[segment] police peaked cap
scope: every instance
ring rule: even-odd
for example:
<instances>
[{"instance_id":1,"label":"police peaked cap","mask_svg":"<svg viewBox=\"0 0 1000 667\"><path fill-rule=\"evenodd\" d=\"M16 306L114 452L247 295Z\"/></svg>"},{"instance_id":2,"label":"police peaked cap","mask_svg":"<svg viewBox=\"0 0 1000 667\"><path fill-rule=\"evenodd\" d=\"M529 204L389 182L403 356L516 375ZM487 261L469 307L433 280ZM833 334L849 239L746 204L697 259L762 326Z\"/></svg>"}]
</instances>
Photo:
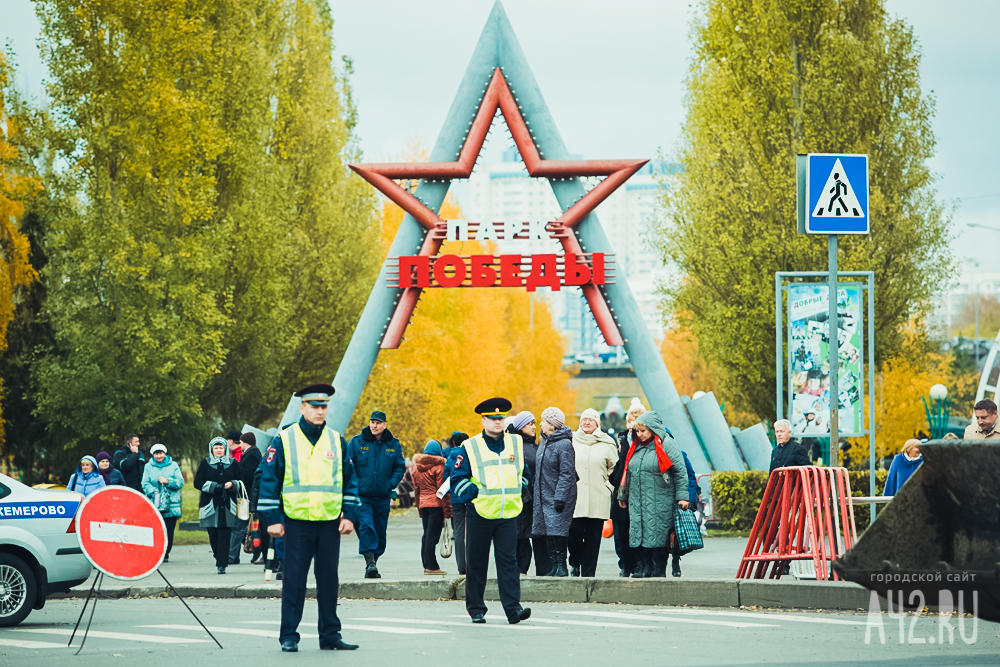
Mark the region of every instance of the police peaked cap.
<instances>
[{"instance_id":1,"label":"police peaked cap","mask_svg":"<svg viewBox=\"0 0 1000 667\"><path fill-rule=\"evenodd\" d=\"M512 407L512 403L507 399L500 397L495 397L483 401L475 407L475 412L481 416L496 419L501 419L505 418Z\"/></svg>"},{"instance_id":2,"label":"police peaked cap","mask_svg":"<svg viewBox=\"0 0 1000 667\"><path fill-rule=\"evenodd\" d=\"M336 392L332 385L323 383L309 385L297 392L293 395L302 399L302 401L309 402L315 404L322 403L324 404L329 402L331 396Z\"/></svg>"}]
</instances>

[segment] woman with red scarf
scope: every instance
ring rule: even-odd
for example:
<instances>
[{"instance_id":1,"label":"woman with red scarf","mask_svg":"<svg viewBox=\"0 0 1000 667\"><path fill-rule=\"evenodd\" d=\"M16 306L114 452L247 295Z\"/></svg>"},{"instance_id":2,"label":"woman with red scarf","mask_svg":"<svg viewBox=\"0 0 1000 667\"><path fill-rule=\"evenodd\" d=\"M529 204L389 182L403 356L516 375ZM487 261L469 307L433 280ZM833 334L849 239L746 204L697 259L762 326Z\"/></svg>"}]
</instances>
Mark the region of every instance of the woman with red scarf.
<instances>
[{"instance_id":1,"label":"woman with red scarf","mask_svg":"<svg viewBox=\"0 0 1000 667\"><path fill-rule=\"evenodd\" d=\"M687 473L682 454L657 413L649 411L639 416L634 425L632 442L627 455L618 500L620 506L629 510L629 544L642 568L638 567L632 577L666 577L666 551L669 535L674 525L674 508L677 504L684 510L689 505Z\"/></svg>"}]
</instances>

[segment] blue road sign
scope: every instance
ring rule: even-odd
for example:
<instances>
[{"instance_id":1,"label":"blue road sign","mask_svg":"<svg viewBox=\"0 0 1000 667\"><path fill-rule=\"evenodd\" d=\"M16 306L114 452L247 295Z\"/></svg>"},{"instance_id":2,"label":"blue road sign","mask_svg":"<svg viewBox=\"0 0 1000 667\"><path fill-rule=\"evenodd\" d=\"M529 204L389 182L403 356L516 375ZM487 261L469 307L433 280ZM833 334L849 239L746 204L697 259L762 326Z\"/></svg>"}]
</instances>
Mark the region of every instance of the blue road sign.
<instances>
[{"instance_id":1,"label":"blue road sign","mask_svg":"<svg viewBox=\"0 0 1000 667\"><path fill-rule=\"evenodd\" d=\"M870 230L869 206L868 155L834 154L809 154L807 158L806 175L807 198L806 223L806 232L813 234L868 234Z\"/></svg>"}]
</instances>

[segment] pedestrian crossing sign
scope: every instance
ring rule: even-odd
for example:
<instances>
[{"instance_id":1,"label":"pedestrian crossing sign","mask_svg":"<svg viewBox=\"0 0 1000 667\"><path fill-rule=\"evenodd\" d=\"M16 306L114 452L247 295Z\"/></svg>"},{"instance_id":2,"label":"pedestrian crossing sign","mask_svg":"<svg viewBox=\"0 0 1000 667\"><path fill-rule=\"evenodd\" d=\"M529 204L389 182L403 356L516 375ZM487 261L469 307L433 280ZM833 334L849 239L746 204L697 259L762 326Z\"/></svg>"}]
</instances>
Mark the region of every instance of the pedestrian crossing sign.
<instances>
[{"instance_id":1,"label":"pedestrian crossing sign","mask_svg":"<svg viewBox=\"0 0 1000 667\"><path fill-rule=\"evenodd\" d=\"M868 156L847 154L808 154L806 166L806 186L807 196L806 233L819 234L868 234L870 230L868 187Z\"/></svg>"}]
</instances>

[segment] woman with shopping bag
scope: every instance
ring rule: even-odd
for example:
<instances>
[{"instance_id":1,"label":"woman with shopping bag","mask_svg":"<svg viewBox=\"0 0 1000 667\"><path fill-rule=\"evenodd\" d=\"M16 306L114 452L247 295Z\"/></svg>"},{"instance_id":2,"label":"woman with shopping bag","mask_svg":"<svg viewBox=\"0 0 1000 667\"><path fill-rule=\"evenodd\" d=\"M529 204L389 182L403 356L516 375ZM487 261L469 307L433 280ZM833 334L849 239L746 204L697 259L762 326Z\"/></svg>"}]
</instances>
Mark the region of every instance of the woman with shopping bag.
<instances>
[{"instance_id":1,"label":"woman with shopping bag","mask_svg":"<svg viewBox=\"0 0 1000 667\"><path fill-rule=\"evenodd\" d=\"M150 449L153 460L146 464L141 482L143 491L151 500L163 517L167 532L167 546L163 561L168 563L173 541L176 524L181 514L181 489L185 483L179 466L167 453L167 447L162 444L156 444Z\"/></svg>"}]
</instances>

